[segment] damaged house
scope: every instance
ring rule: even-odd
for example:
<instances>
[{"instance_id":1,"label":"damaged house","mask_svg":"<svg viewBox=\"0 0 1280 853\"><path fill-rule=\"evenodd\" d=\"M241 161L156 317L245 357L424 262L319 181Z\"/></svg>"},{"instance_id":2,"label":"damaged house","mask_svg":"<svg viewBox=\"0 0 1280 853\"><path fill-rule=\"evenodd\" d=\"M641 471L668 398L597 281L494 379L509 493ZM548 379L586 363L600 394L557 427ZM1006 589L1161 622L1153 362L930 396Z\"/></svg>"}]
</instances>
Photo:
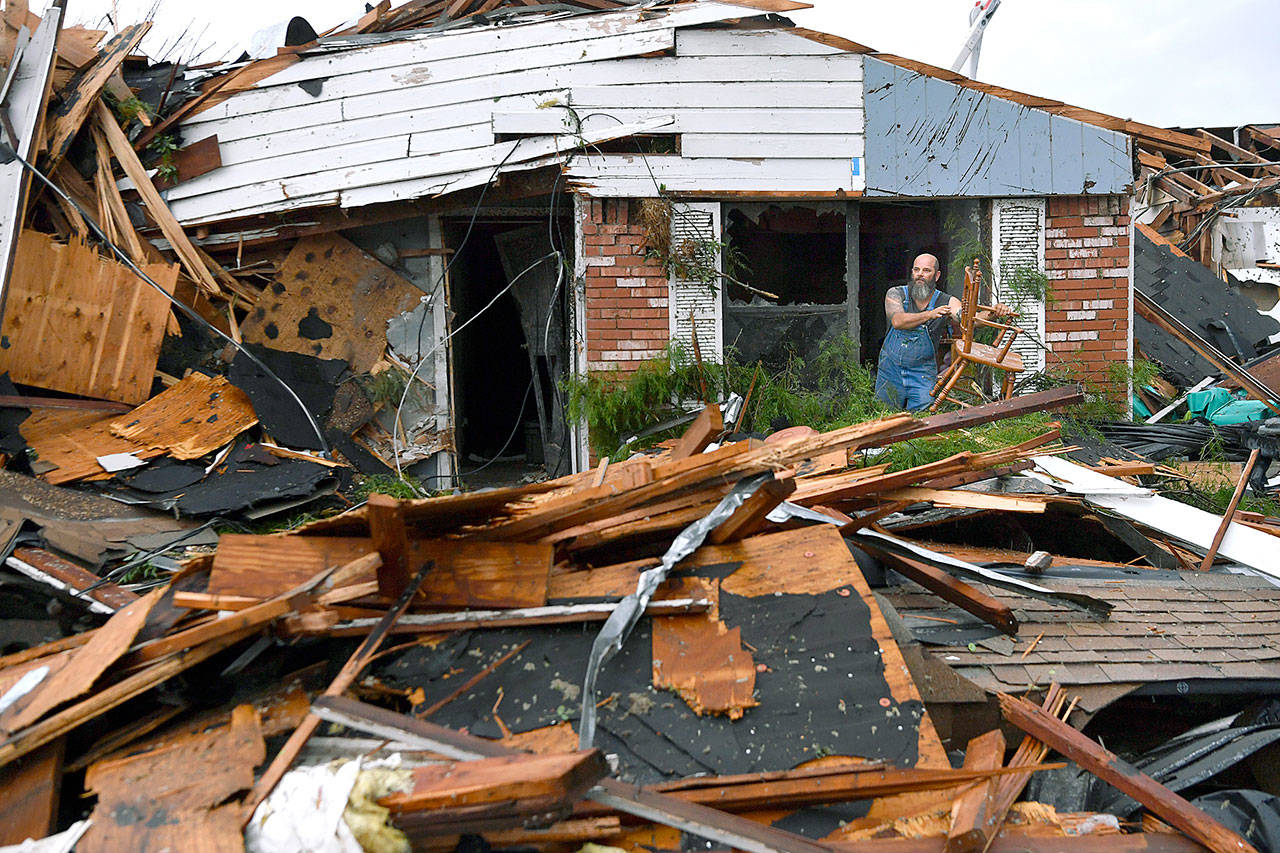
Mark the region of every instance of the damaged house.
<instances>
[{"instance_id":1,"label":"damaged house","mask_svg":"<svg viewBox=\"0 0 1280 853\"><path fill-rule=\"evenodd\" d=\"M1228 285L1186 253L1195 210L1152 212L1134 174L1211 142L993 86L791 24L791 0L384 1L323 34L299 17L260 33L248 54L221 67L183 68L136 57L146 23L106 36L8 3L0 27L8 40L0 192L16 214L0 223L5 299L0 351L0 844L45 837L37 850L466 851L1011 851L1265 851L1280 848L1280 508L1265 493L1280 441L1266 423L1231 430L1186 423L1109 423L1078 430L1087 390L1067 377L1109 381L1120 399L1141 356L1241 385L1255 414L1277 402L1242 362L1272 329L1243 296L1218 318ZM920 416L877 409L751 435L705 388L677 438L596 460L565 401L565 379L629 376L674 346L695 361L779 366L836 341L873 363L884 335L883 294L923 251L938 255L952 293L981 257L985 294L965 282L969 338L979 297L1015 304L1024 377L1001 398ZM467 492L476 469L520 453L548 474ZM1213 447L1239 466L1170 468ZM1232 496L1215 503L1191 485L1194 473ZM432 491L370 475L409 472Z\"/></svg>"},{"instance_id":2,"label":"damaged house","mask_svg":"<svg viewBox=\"0 0 1280 853\"><path fill-rule=\"evenodd\" d=\"M1132 356L1132 228L1129 215L1134 140L1159 148L1181 135L1004 89L791 24L778 14L801 4L697 2L593 9L494 4L450 24L396 33L352 29L244 66L227 84L182 112L176 126L185 145L216 150L216 166L163 191L170 208L203 250L235 271L300 241L241 328L246 340L325 357L339 354L324 329L342 318L337 307L295 287L305 256L355 245L389 265L420 294L413 310L392 322L391 348L431 392L405 428L424 477L448 478L459 454L493 455L512 433L556 473L588 465L585 431L565 421L558 379L591 371L629 371L676 340L712 360L734 346L747 362L811 354L825 338L849 334L865 360L874 360L885 331L882 296L905 275L915 252L930 251L954 272L978 252L993 258L995 295L1020 307L1021 355L1031 371L1067 364L1080 376L1099 376ZM1055 298L1045 305L1044 288L1018 283L1047 277ZM490 301L494 309L466 325Z\"/></svg>"}]
</instances>

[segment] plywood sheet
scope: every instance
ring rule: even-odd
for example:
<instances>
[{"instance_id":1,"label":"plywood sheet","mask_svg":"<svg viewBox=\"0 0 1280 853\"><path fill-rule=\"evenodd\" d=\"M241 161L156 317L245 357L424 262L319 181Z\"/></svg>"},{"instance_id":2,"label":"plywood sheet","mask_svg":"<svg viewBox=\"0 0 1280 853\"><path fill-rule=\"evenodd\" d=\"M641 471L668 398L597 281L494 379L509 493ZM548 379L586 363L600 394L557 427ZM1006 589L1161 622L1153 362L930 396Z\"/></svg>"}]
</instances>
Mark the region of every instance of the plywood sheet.
<instances>
[{"instance_id":1,"label":"plywood sheet","mask_svg":"<svg viewBox=\"0 0 1280 853\"><path fill-rule=\"evenodd\" d=\"M253 313L241 325L243 340L276 349L329 359L343 359L358 373L368 372L379 360L386 346L386 320L412 308L423 294L413 284L336 233L304 238L291 249L274 281L264 293Z\"/></svg>"},{"instance_id":2,"label":"plywood sheet","mask_svg":"<svg viewBox=\"0 0 1280 853\"><path fill-rule=\"evenodd\" d=\"M111 423L111 434L150 449L159 449L179 459L195 459L220 448L257 422L257 417L247 395L224 378L192 373L175 385L126 415L116 417Z\"/></svg>"},{"instance_id":3,"label":"plywood sheet","mask_svg":"<svg viewBox=\"0 0 1280 853\"><path fill-rule=\"evenodd\" d=\"M77 846L78 851L182 850L206 853L244 850L240 826L244 817L242 805L231 797L253 785L255 767L265 758L265 747L254 709L245 704L235 709L229 726L174 739L149 752L97 762L88 769L84 785L99 796L89 832ZM193 767L201 768L199 773L191 773Z\"/></svg>"},{"instance_id":4,"label":"plywood sheet","mask_svg":"<svg viewBox=\"0 0 1280 853\"><path fill-rule=\"evenodd\" d=\"M411 568L431 559L436 563L423 586L422 600L432 605L467 607L531 607L546 604L547 581L552 559L552 546L446 540L416 540L410 542ZM264 536L229 534L222 536L214 560L209 593L266 597L291 589L326 568L342 565L375 549L369 537Z\"/></svg>"},{"instance_id":5,"label":"plywood sheet","mask_svg":"<svg viewBox=\"0 0 1280 853\"><path fill-rule=\"evenodd\" d=\"M0 335L0 372L8 371L13 381L42 388L135 404L146 400L151 388L171 303L125 266L107 258L78 240L64 245L39 232L24 230L19 240ZM178 266L154 263L143 268L149 276L171 294L177 281Z\"/></svg>"}]
</instances>

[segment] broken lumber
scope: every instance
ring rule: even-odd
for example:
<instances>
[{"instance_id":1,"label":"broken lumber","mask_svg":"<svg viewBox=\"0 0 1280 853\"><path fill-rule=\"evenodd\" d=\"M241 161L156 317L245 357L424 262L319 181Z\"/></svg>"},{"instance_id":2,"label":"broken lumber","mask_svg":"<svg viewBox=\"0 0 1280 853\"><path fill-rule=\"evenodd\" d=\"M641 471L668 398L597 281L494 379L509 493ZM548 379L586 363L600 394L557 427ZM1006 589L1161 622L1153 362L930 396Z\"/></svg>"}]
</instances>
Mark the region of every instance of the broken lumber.
<instances>
[{"instance_id":1,"label":"broken lumber","mask_svg":"<svg viewBox=\"0 0 1280 853\"><path fill-rule=\"evenodd\" d=\"M672 449L668 459L673 460L683 459L700 453L720 435L724 428L722 416L719 406L715 404L707 404Z\"/></svg>"},{"instance_id":2,"label":"broken lumber","mask_svg":"<svg viewBox=\"0 0 1280 853\"><path fill-rule=\"evenodd\" d=\"M939 568L876 546L873 541L858 538L857 545L871 552L890 567L947 601L976 616L1009 636L1016 636L1018 632L1018 622L1010 607Z\"/></svg>"},{"instance_id":3,"label":"broken lumber","mask_svg":"<svg viewBox=\"0 0 1280 853\"><path fill-rule=\"evenodd\" d=\"M988 839L998 827L995 823L994 803L997 787L995 777L972 785L963 791L954 801L951 812L951 824L948 832L945 853L973 853L984 849ZM1000 729L994 729L970 740L966 747L963 769L975 771L1002 768L1006 743Z\"/></svg>"},{"instance_id":4,"label":"broken lumber","mask_svg":"<svg viewBox=\"0 0 1280 853\"><path fill-rule=\"evenodd\" d=\"M1219 548L1231 523L1260 454L1260 449L1254 448L1245 464L1239 480L1231 497L1220 524L1216 531L1204 558L1199 567L1201 571L1206 571L1211 568Z\"/></svg>"},{"instance_id":5,"label":"broken lumber","mask_svg":"<svg viewBox=\"0 0 1280 853\"><path fill-rule=\"evenodd\" d=\"M1241 837L1180 796L1122 760L1077 730L1033 703L1002 693L998 697L1005 719L1137 801L1158 817L1177 828L1215 853L1257 853L1256 849Z\"/></svg>"}]
</instances>

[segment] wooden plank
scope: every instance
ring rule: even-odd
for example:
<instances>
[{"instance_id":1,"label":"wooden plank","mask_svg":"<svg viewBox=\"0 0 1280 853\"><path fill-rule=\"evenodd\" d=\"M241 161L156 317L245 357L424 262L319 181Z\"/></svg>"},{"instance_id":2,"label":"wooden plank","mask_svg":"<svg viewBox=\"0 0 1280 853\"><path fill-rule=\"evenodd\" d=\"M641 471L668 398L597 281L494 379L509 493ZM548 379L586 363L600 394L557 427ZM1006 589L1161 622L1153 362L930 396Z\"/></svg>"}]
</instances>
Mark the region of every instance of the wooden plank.
<instances>
[{"instance_id":1,"label":"wooden plank","mask_svg":"<svg viewBox=\"0 0 1280 853\"><path fill-rule=\"evenodd\" d=\"M97 126L101 129L121 167L141 197L149 213L192 278L206 294L215 295L222 293L215 279L163 199L152 184L129 141L106 105L99 100L96 104Z\"/></svg>"},{"instance_id":2,"label":"wooden plank","mask_svg":"<svg viewBox=\"0 0 1280 853\"><path fill-rule=\"evenodd\" d=\"M81 399L19 395L0 395L0 408L60 408L111 413L116 414L132 410L132 405L102 400Z\"/></svg>"},{"instance_id":3,"label":"wooden plank","mask_svg":"<svg viewBox=\"0 0 1280 853\"><path fill-rule=\"evenodd\" d=\"M76 597L83 596L100 606L90 608L99 612L113 613L138 600L136 594L98 576L76 564L44 549L31 547L17 547L12 555L21 565L8 561L9 566L34 579L48 583Z\"/></svg>"},{"instance_id":4,"label":"wooden plank","mask_svg":"<svg viewBox=\"0 0 1280 853\"><path fill-rule=\"evenodd\" d=\"M943 489L919 487L904 487L876 492L877 499L895 501L929 502L939 506L1041 514L1045 512L1045 502L1034 498L952 489Z\"/></svg>"},{"instance_id":5,"label":"wooden plank","mask_svg":"<svg viewBox=\"0 0 1280 853\"><path fill-rule=\"evenodd\" d=\"M1049 746L1106 782L1136 800L1155 815L1217 853L1256 853L1256 849L1243 838L1218 822L1183 798L1123 761L1080 732L1038 706L1024 700L1001 693L999 699L1002 712L1006 720Z\"/></svg>"},{"instance_id":6,"label":"wooden plank","mask_svg":"<svg viewBox=\"0 0 1280 853\"><path fill-rule=\"evenodd\" d=\"M120 263L103 256L78 238L64 245L39 232L24 230L18 244L2 329L9 346L0 349L0 371L8 371L13 381L53 390L136 405L148 399L170 309L169 300ZM150 264L143 269L170 295L176 284L178 268L167 264Z\"/></svg>"},{"instance_id":7,"label":"wooden plank","mask_svg":"<svg viewBox=\"0 0 1280 853\"><path fill-rule=\"evenodd\" d=\"M65 748L65 738L58 738L7 768L0 781L0 845L20 845L28 839L42 839L56 831Z\"/></svg>"},{"instance_id":8,"label":"wooden plank","mask_svg":"<svg viewBox=\"0 0 1280 853\"><path fill-rule=\"evenodd\" d=\"M980 591L970 585L931 565L876 548L868 541L858 540L858 546L869 550L891 567L945 600L976 616L1006 634L1016 637L1019 624L1011 608L999 600Z\"/></svg>"},{"instance_id":9,"label":"wooden plank","mask_svg":"<svg viewBox=\"0 0 1280 853\"><path fill-rule=\"evenodd\" d=\"M224 446L258 421L248 396L221 376L210 376L194 371L174 385L127 414L113 420L110 427L112 434L148 449L158 449L179 459L196 459Z\"/></svg>"},{"instance_id":10,"label":"wooden plank","mask_svg":"<svg viewBox=\"0 0 1280 853\"><path fill-rule=\"evenodd\" d=\"M515 807L509 812L519 826L526 816L568 806L591 785L608 774L608 765L598 748L569 753L536 755L521 754L423 766L411 769L412 788L379 798L378 803L392 811L393 820L408 813L435 811L431 821L447 824L458 819L455 813L460 806L502 806L511 802Z\"/></svg>"},{"instance_id":11,"label":"wooden plank","mask_svg":"<svg viewBox=\"0 0 1280 853\"><path fill-rule=\"evenodd\" d=\"M383 494L372 494L366 501L372 544L379 555L381 564L377 571L377 589L379 594L388 598L396 598L402 593L410 578L409 553L409 543L402 509L398 500Z\"/></svg>"},{"instance_id":12,"label":"wooden plank","mask_svg":"<svg viewBox=\"0 0 1280 853\"><path fill-rule=\"evenodd\" d=\"M996 824L992 800L996 791L996 780L992 778L966 788L954 801L951 811L951 821L944 853L974 853L985 849L990 838L999 828ZM966 748L963 769L977 771L1002 768L1006 744L1004 736L998 728L971 739Z\"/></svg>"},{"instance_id":13,"label":"wooden plank","mask_svg":"<svg viewBox=\"0 0 1280 853\"><path fill-rule=\"evenodd\" d=\"M724 428L722 417L719 406L714 404L707 404L673 447L668 457L669 460L680 460L700 453L721 434Z\"/></svg>"},{"instance_id":14,"label":"wooden plank","mask_svg":"<svg viewBox=\"0 0 1280 853\"><path fill-rule=\"evenodd\" d=\"M49 676L24 698L19 700L0 716L0 728L8 735L33 724L51 710L91 690L98 678L125 652L144 623L149 612L164 594L164 590L157 590L118 611L85 645L75 649L66 665Z\"/></svg>"},{"instance_id":15,"label":"wooden plank","mask_svg":"<svg viewBox=\"0 0 1280 853\"><path fill-rule=\"evenodd\" d=\"M358 373L368 372L379 361L386 346L386 320L412 308L423 294L413 284L341 236L336 234L301 239L286 256L275 281L240 327L244 341L316 357L343 359Z\"/></svg>"},{"instance_id":16,"label":"wooden plank","mask_svg":"<svg viewBox=\"0 0 1280 853\"><path fill-rule=\"evenodd\" d=\"M185 146L174 153L172 164L176 171L174 178L166 179L159 176L153 179L153 184L159 189L167 189L221 167L222 163L218 137L211 135Z\"/></svg>"},{"instance_id":17,"label":"wooden plank","mask_svg":"<svg viewBox=\"0 0 1280 853\"><path fill-rule=\"evenodd\" d=\"M96 63L76 76L60 93L60 102L49 118L51 125L48 131L48 161L46 171L56 165L63 158L100 97L103 89L128 56L133 53L152 25L149 21L124 28L107 43L99 54Z\"/></svg>"},{"instance_id":18,"label":"wooden plank","mask_svg":"<svg viewBox=\"0 0 1280 853\"><path fill-rule=\"evenodd\" d=\"M1222 521L1215 533L1203 560L1200 565L1200 571L1208 571L1212 566L1218 550L1231 523L1249 480L1251 474L1258 460L1260 453L1259 448L1253 448L1245 464L1232 496L1223 515Z\"/></svg>"},{"instance_id":19,"label":"wooden plank","mask_svg":"<svg viewBox=\"0 0 1280 853\"><path fill-rule=\"evenodd\" d=\"M84 787L98 796L89 830L75 848L86 853L107 853L124 850L195 850L204 853L243 850L243 807L233 796L253 785L253 768L265 759L265 744L253 705L240 705L233 711L229 725L172 739L149 751L101 760L88 768Z\"/></svg>"},{"instance_id":20,"label":"wooden plank","mask_svg":"<svg viewBox=\"0 0 1280 853\"><path fill-rule=\"evenodd\" d=\"M529 607L544 604L553 551L550 546L451 540L412 540L409 545L411 567L433 560L436 568L424 586L421 601L442 606ZM374 549L370 537L266 536L227 534L220 538L209 586L211 593L265 597L294 585L329 566L344 565ZM368 569L366 573L346 579L351 583L375 578L376 569Z\"/></svg>"},{"instance_id":21,"label":"wooden plank","mask_svg":"<svg viewBox=\"0 0 1280 853\"><path fill-rule=\"evenodd\" d=\"M796 479L792 476L776 476L764 483L735 510L731 516L710 532L707 539L710 544L720 544L745 538L759 532L767 523L766 516L796 491Z\"/></svg>"},{"instance_id":22,"label":"wooden plank","mask_svg":"<svg viewBox=\"0 0 1280 853\"><path fill-rule=\"evenodd\" d=\"M36 455L35 473L42 479L56 485L86 479L103 479L109 477L97 461L98 456L119 453L131 453L142 461L162 455L160 449L148 449L139 444L116 437L110 430L115 416L65 410L33 410L33 414L22 423L20 430L29 447Z\"/></svg>"}]
</instances>

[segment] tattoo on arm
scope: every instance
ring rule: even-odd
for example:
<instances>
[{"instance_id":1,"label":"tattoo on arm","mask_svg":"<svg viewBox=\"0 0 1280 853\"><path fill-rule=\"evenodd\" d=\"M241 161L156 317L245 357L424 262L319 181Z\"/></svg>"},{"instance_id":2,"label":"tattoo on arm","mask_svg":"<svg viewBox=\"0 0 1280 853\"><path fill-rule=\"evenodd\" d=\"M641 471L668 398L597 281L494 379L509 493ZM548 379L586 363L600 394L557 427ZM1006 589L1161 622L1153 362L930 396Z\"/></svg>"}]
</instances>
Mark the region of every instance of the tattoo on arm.
<instances>
[{"instance_id":1,"label":"tattoo on arm","mask_svg":"<svg viewBox=\"0 0 1280 853\"><path fill-rule=\"evenodd\" d=\"M904 306L902 297L897 288L892 288L886 293L884 306L885 310L886 318L890 320L897 314L904 310Z\"/></svg>"}]
</instances>

